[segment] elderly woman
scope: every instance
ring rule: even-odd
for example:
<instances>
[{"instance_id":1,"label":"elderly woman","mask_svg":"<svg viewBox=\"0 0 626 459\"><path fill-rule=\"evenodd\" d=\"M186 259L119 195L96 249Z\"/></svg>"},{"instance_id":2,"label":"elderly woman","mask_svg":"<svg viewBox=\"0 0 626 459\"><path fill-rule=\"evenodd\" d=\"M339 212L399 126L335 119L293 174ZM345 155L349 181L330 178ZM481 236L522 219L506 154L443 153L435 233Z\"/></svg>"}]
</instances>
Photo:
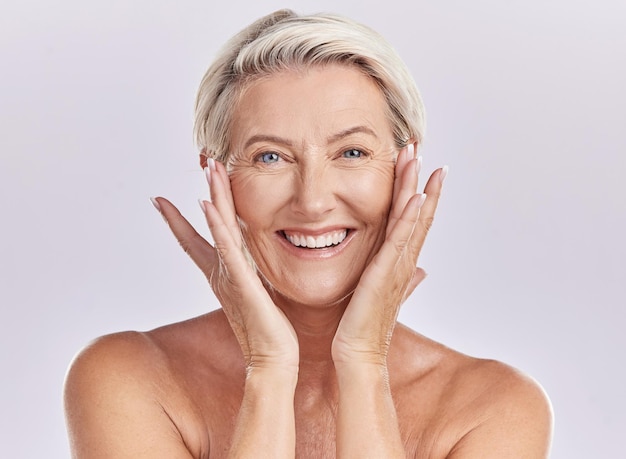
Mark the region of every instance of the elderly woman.
<instances>
[{"instance_id":1,"label":"elderly woman","mask_svg":"<svg viewBox=\"0 0 626 459\"><path fill-rule=\"evenodd\" d=\"M167 199L152 200L184 248L206 276L222 308L197 318L143 333L131 332L101 337L82 351L72 364L66 382L66 412L73 455L80 458L219 458L223 457L384 458L540 458L548 455L552 416L547 399L537 383L502 363L472 358L444 347L395 322L400 306L426 275L415 264L434 216L447 168L433 171L422 193L417 192L420 158L415 154L423 136L423 107L407 69L390 46L369 28L330 14L301 17L284 9L261 19L232 38L203 78L198 94L195 131L212 200L200 202L215 243L204 241Z\"/></svg>"}]
</instances>

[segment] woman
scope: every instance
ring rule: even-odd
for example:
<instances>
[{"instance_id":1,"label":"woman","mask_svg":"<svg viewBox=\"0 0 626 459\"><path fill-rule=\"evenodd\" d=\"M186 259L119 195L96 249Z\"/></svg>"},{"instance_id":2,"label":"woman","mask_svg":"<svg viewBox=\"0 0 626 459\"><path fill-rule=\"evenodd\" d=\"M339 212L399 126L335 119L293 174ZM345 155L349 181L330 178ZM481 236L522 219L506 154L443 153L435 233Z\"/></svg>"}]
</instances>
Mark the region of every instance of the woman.
<instances>
[{"instance_id":1,"label":"woman","mask_svg":"<svg viewBox=\"0 0 626 459\"><path fill-rule=\"evenodd\" d=\"M122 333L100 338L80 353L71 366L66 383L66 410L73 455L80 458L299 457L539 458L548 456L551 422L550 406L538 384L502 363L471 358L431 341L396 322L399 307L426 275L415 264L432 222L447 168L435 170L421 194L417 192L420 161L415 152L423 136L423 107L413 81L395 52L372 30L345 19L327 15L300 17L285 9L261 19L233 37L203 79L198 93L195 131L212 201L200 201L215 242L213 246L201 238L171 203L162 197L152 200L187 253L203 271L223 308L198 318L143 333Z\"/></svg>"}]
</instances>

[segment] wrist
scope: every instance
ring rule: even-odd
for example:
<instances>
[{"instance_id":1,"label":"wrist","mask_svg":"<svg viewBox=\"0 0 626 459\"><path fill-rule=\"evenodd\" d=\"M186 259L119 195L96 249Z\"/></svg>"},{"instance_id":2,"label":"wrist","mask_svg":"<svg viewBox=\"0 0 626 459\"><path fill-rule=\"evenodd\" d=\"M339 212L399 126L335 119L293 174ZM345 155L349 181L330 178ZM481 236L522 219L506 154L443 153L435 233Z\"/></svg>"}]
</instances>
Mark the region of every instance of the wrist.
<instances>
[{"instance_id":1,"label":"wrist","mask_svg":"<svg viewBox=\"0 0 626 459\"><path fill-rule=\"evenodd\" d=\"M261 413L286 413L292 411L298 375L282 369L252 368L246 369L246 375L244 391L244 405L250 408L254 407L254 410Z\"/></svg>"},{"instance_id":2,"label":"wrist","mask_svg":"<svg viewBox=\"0 0 626 459\"><path fill-rule=\"evenodd\" d=\"M362 391L363 390L376 392L389 387L389 374L386 362L361 361L335 362L335 370L339 387L346 387L352 390Z\"/></svg>"},{"instance_id":3,"label":"wrist","mask_svg":"<svg viewBox=\"0 0 626 459\"><path fill-rule=\"evenodd\" d=\"M332 357L335 367L356 368L381 367L386 367L387 363L387 356L388 346L373 347L370 349L357 349L352 346L339 346L335 344L332 350Z\"/></svg>"},{"instance_id":4,"label":"wrist","mask_svg":"<svg viewBox=\"0 0 626 459\"><path fill-rule=\"evenodd\" d=\"M249 366L246 370L246 377L243 397L234 433L229 457L259 457L259 453L264 457L294 457L295 445L295 422L294 401L297 373L293 369Z\"/></svg>"},{"instance_id":5,"label":"wrist","mask_svg":"<svg viewBox=\"0 0 626 459\"><path fill-rule=\"evenodd\" d=\"M267 388L278 388L281 392L292 387L294 391L298 378L298 367L288 366L262 366L251 364L246 367L246 387Z\"/></svg>"}]
</instances>

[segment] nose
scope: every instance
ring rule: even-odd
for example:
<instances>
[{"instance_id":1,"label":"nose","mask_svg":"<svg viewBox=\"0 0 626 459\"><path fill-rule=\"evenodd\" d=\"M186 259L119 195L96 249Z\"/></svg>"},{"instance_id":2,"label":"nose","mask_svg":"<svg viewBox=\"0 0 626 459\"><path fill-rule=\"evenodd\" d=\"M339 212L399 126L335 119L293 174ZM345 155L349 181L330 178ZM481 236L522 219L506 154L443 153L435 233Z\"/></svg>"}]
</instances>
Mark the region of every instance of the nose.
<instances>
[{"instance_id":1,"label":"nose","mask_svg":"<svg viewBox=\"0 0 626 459\"><path fill-rule=\"evenodd\" d=\"M294 192L291 205L293 212L310 221L318 221L330 212L337 207L337 203L336 188L338 184L332 176L331 171L326 169L323 165L312 167L303 167L294 178L295 183L293 188Z\"/></svg>"}]
</instances>

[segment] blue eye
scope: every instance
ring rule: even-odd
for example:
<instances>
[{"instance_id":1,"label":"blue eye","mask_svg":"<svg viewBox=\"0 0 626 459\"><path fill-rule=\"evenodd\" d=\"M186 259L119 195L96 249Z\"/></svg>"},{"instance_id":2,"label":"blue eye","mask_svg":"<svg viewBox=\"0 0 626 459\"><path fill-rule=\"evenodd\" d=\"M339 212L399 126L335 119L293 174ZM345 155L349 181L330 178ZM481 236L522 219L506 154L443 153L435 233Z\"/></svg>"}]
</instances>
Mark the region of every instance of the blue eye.
<instances>
[{"instance_id":1,"label":"blue eye","mask_svg":"<svg viewBox=\"0 0 626 459\"><path fill-rule=\"evenodd\" d=\"M265 152L267 153L263 153L258 156L258 161L268 164L277 162L280 158L278 154L274 152Z\"/></svg>"},{"instance_id":2,"label":"blue eye","mask_svg":"<svg viewBox=\"0 0 626 459\"><path fill-rule=\"evenodd\" d=\"M354 149L350 149L343 152L343 158L354 159L360 158L364 155L363 154L360 150Z\"/></svg>"}]
</instances>

